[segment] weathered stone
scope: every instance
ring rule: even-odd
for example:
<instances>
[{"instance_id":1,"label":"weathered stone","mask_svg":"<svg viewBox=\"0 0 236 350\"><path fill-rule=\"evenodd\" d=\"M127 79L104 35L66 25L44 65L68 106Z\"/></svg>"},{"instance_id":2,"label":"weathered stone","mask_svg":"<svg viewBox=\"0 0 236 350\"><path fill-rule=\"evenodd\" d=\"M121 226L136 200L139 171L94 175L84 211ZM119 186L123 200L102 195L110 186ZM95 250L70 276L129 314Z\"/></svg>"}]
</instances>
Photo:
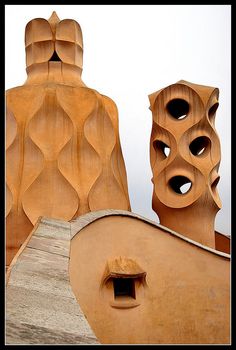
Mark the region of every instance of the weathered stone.
<instances>
[{"instance_id":1,"label":"weathered stone","mask_svg":"<svg viewBox=\"0 0 236 350\"><path fill-rule=\"evenodd\" d=\"M7 321L7 327L9 336L11 339L11 344L38 344L42 345L47 344L66 344L64 343L71 344L94 344L94 337L79 336L69 332L52 330L46 327L42 327L24 323L13 322Z\"/></svg>"},{"instance_id":2,"label":"weathered stone","mask_svg":"<svg viewBox=\"0 0 236 350\"><path fill-rule=\"evenodd\" d=\"M99 344L85 317L71 289L69 280L68 269L70 242L70 223L57 220L55 220L55 226L53 226L54 219L42 218L28 243L11 267L11 271L6 293L6 344Z\"/></svg>"}]
</instances>

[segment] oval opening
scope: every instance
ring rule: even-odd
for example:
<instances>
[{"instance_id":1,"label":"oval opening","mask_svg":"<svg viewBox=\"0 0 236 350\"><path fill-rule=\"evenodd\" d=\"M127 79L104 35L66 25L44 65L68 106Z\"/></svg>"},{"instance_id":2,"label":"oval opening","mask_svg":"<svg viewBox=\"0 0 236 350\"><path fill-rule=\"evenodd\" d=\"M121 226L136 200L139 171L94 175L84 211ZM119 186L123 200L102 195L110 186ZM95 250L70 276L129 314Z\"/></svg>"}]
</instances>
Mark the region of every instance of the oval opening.
<instances>
[{"instance_id":1,"label":"oval opening","mask_svg":"<svg viewBox=\"0 0 236 350\"><path fill-rule=\"evenodd\" d=\"M170 153L170 147L166 144L163 142L159 140L154 141L154 145L153 143L155 149L157 153L160 157L162 160L168 157Z\"/></svg>"},{"instance_id":2,"label":"oval opening","mask_svg":"<svg viewBox=\"0 0 236 350\"><path fill-rule=\"evenodd\" d=\"M178 194L185 194L190 191L192 184L192 183L187 177L183 176L175 176L169 180L169 184L173 191Z\"/></svg>"},{"instance_id":3,"label":"oval opening","mask_svg":"<svg viewBox=\"0 0 236 350\"><path fill-rule=\"evenodd\" d=\"M216 193L216 188L218 183L220 179L220 176L218 176L213 182L211 186L212 192L215 193Z\"/></svg>"},{"instance_id":4,"label":"oval opening","mask_svg":"<svg viewBox=\"0 0 236 350\"><path fill-rule=\"evenodd\" d=\"M218 101L217 103L216 103L209 109L208 114L210 121L214 122L215 115L219 105Z\"/></svg>"},{"instance_id":5,"label":"oval opening","mask_svg":"<svg viewBox=\"0 0 236 350\"><path fill-rule=\"evenodd\" d=\"M204 136L199 136L201 137L198 137L191 142L189 147L192 154L196 156L200 156L206 153L206 152L209 148L210 144L210 140L208 137Z\"/></svg>"},{"instance_id":6,"label":"oval opening","mask_svg":"<svg viewBox=\"0 0 236 350\"><path fill-rule=\"evenodd\" d=\"M167 110L172 117L178 120L182 120L182 119L186 118L187 115L189 111L189 103L186 101L182 99L173 99L166 105Z\"/></svg>"}]
</instances>

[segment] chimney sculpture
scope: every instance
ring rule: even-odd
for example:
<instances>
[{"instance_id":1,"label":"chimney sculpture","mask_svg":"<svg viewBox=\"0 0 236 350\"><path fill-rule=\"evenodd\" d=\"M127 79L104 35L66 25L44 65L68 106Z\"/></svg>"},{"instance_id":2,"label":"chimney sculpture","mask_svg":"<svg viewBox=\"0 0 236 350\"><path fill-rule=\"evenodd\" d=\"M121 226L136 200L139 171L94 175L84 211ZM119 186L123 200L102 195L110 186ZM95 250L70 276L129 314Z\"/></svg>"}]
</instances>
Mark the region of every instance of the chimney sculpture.
<instances>
[{"instance_id":1,"label":"chimney sculpture","mask_svg":"<svg viewBox=\"0 0 236 350\"><path fill-rule=\"evenodd\" d=\"M68 221L88 212L108 208L130 210L126 172L119 139L117 107L111 99L86 86L81 79L83 56L83 44L81 28L77 22L71 19L60 20L54 11L48 21L42 18L33 19L27 24L25 32L26 60L26 69L28 77L24 85L8 90L6 94L7 113L6 122L6 216L6 228L7 266L9 264L21 245L30 233L39 216L45 216Z\"/></svg>"},{"instance_id":2,"label":"chimney sculpture","mask_svg":"<svg viewBox=\"0 0 236 350\"><path fill-rule=\"evenodd\" d=\"M216 88L193 84L182 80L150 95L150 107L153 117L153 122L150 145L150 155L154 186L153 195L153 208L160 219L160 223L192 239L215 249L215 239L214 222L217 211L221 208L221 204L216 187L219 180L218 170L220 162L220 145L214 123L218 102L219 90Z\"/></svg>"}]
</instances>

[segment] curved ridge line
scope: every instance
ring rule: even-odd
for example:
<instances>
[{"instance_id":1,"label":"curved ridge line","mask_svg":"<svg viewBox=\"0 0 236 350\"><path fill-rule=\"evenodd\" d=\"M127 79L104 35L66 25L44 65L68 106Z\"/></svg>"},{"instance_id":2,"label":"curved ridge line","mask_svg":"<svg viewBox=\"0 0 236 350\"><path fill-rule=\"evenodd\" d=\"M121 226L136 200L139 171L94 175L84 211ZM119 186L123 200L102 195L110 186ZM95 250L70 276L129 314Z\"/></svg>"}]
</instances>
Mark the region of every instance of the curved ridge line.
<instances>
[{"instance_id":1,"label":"curved ridge line","mask_svg":"<svg viewBox=\"0 0 236 350\"><path fill-rule=\"evenodd\" d=\"M86 137L84 137L85 140L91 149L93 152L94 150L94 153L97 158L97 159L100 163L100 168L99 172L96 176L95 180L94 180L93 184L91 184L90 188L88 193L89 193L93 185L97 179L99 177L100 177L103 171L103 168L101 158L99 154L98 154L94 148L88 141Z\"/></svg>"},{"instance_id":2,"label":"curved ridge line","mask_svg":"<svg viewBox=\"0 0 236 350\"><path fill-rule=\"evenodd\" d=\"M204 124L204 130L207 130L208 132L207 128L208 126L211 130L212 131L208 133L213 134L214 134L219 141L219 137L216 130L209 121L207 117L205 116L200 120L199 121L199 122L191 126L191 127L186 130L185 131L182 135L180 139L182 139L182 138L185 134L186 133L192 129L193 129L198 126L196 125L199 124L201 125L204 121L208 124L205 126Z\"/></svg>"},{"instance_id":3,"label":"curved ridge line","mask_svg":"<svg viewBox=\"0 0 236 350\"><path fill-rule=\"evenodd\" d=\"M86 147L90 147L90 148L94 153L95 157L96 156L99 163L100 169L99 168L99 173L96 175L95 173L95 177L93 181L90 181L89 187L85 193L85 194L87 198L87 202L88 202L89 194L93 186L97 180L102 174L103 169L99 154L96 152L92 145L88 142L86 137L84 136L83 136L86 143L87 143ZM89 202L88 205L89 207Z\"/></svg>"},{"instance_id":4,"label":"curved ridge line","mask_svg":"<svg viewBox=\"0 0 236 350\"><path fill-rule=\"evenodd\" d=\"M90 210L90 211L94 211L91 208L90 202L91 198L90 199L91 195L91 192L93 192L97 185L97 183L100 177L102 176L103 172L103 168L102 168L100 173L96 178L94 182L90 188L90 189L87 196L88 200L88 206Z\"/></svg>"},{"instance_id":5,"label":"curved ridge line","mask_svg":"<svg viewBox=\"0 0 236 350\"><path fill-rule=\"evenodd\" d=\"M92 148L98 157L101 158L100 155L93 145L90 143L88 138L86 134L86 129L85 131L86 124L88 120L92 115L93 112L92 111L86 119L83 126L84 134L84 136L86 140Z\"/></svg>"},{"instance_id":6,"label":"curved ridge line","mask_svg":"<svg viewBox=\"0 0 236 350\"><path fill-rule=\"evenodd\" d=\"M118 184L120 190L128 202L130 201L127 198L126 191L123 184L122 179L122 177L120 173L120 170L118 162L118 155L117 146L116 148L117 144L114 147L111 154L111 168L113 175L113 176ZM117 166L119 175L119 179L118 179L114 170L113 162L115 157L115 150L116 152Z\"/></svg>"},{"instance_id":7,"label":"curved ridge line","mask_svg":"<svg viewBox=\"0 0 236 350\"><path fill-rule=\"evenodd\" d=\"M46 159L45 154L38 144L32 136L32 134L31 136L29 132L29 136L31 140L40 150L44 156L45 160ZM58 152L58 156L59 155L61 151L67 143L70 139L71 141L71 139L73 135L67 140L66 141L61 147L58 151L57 154Z\"/></svg>"},{"instance_id":8,"label":"curved ridge line","mask_svg":"<svg viewBox=\"0 0 236 350\"><path fill-rule=\"evenodd\" d=\"M96 187L100 177L101 177L104 171L102 164L101 158L101 154L94 148L93 144L89 141L88 136L86 133L86 124L87 124L89 119L94 117L94 111L90 113L84 124L84 134L87 141L93 149L94 149L100 160L101 166L101 170L99 174L97 176L95 180L88 193L88 204L90 211L91 209L90 201L91 199L91 192L93 192ZM114 130L113 125L109 117L109 115L105 108L103 104L101 102L102 106L102 112L105 113L105 118L110 121L109 122L113 131L114 138L113 143L111 146L111 150L109 159L111 163L111 156L116 145L116 139ZM113 173L113 171L111 165L111 164L109 164L110 170L111 168L111 173L112 173L116 183L117 183L117 180ZM98 101L97 102L98 109L100 108ZM118 184L118 188L120 188L119 183Z\"/></svg>"},{"instance_id":9,"label":"curved ridge line","mask_svg":"<svg viewBox=\"0 0 236 350\"><path fill-rule=\"evenodd\" d=\"M86 119L83 126L84 130L84 134L86 139L88 142L93 148L100 158L101 158L101 156L99 152L97 151L93 145L89 140L86 130L86 125L88 122L90 118L91 120L94 116L94 111L92 111ZM107 119L108 119L112 127L114 134L114 138L115 140L116 139L115 134L113 127L112 121L111 123L109 116ZM112 152L112 151L116 144L116 143L114 139L111 149L110 156ZM106 108L103 108L103 112L105 110L106 113L105 114L107 117L107 113L105 109ZM98 110L100 106L99 105L97 101L98 108ZM98 114L97 112L96 114ZM95 118L96 120L96 117Z\"/></svg>"},{"instance_id":10,"label":"curved ridge line","mask_svg":"<svg viewBox=\"0 0 236 350\"><path fill-rule=\"evenodd\" d=\"M159 129L163 130L168 133L171 134L172 137L176 140L175 136L169 129L162 126L158 124L157 123L154 119L153 121L154 126L155 125L157 129Z\"/></svg>"},{"instance_id":11,"label":"curved ridge line","mask_svg":"<svg viewBox=\"0 0 236 350\"><path fill-rule=\"evenodd\" d=\"M11 212L13 207L14 200L14 197L12 192L7 182L6 180L6 185L12 197L12 202L9 210L6 216L5 217L6 219ZM6 202L5 203L6 205Z\"/></svg>"},{"instance_id":12,"label":"curved ridge line","mask_svg":"<svg viewBox=\"0 0 236 350\"><path fill-rule=\"evenodd\" d=\"M193 120L191 126L193 126L197 124L203 119L205 118L204 111L204 106L201 100L201 99L197 102L200 102L201 106L203 111L202 112L203 114L198 121L194 122ZM155 122L158 126L159 125L164 129L168 130L171 133L168 129L164 128L163 125L160 124L162 123L161 120L158 125L157 123L154 118L155 115L157 115L157 111L156 110L152 112L153 122L153 123ZM166 88L162 90L158 96L158 99L162 93L163 94L164 94ZM193 91L195 95L196 93L196 91L189 87L192 91L192 93ZM180 87L183 88L183 86L186 86L184 85ZM173 86L177 84L172 84ZM167 87L168 89L171 85ZM187 119L189 117L186 117L186 121ZM190 99L191 101L191 98Z\"/></svg>"},{"instance_id":13,"label":"curved ridge line","mask_svg":"<svg viewBox=\"0 0 236 350\"><path fill-rule=\"evenodd\" d=\"M179 157L181 158L198 172L204 177L204 176L200 170L195 166L192 164L188 162L181 156ZM157 177L159 177L159 175L160 175L166 170L168 170L166 169L173 163L169 164L164 168L160 171ZM175 159L177 158L173 159L173 162Z\"/></svg>"},{"instance_id":14,"label":"curved ridge line","mask_svg":"<svg viewBox=\"0 0 236 350\"><path fill-rule=\"evenodd\" d=\"M57 159L56 157L57 168L60 173L69 184L74 190L76 193L78 197L78 201L80 204L80 198L78 193L75 187L70 182L63 172L62 171L59 164L59 159L62 152L69 143L73 138L73 133L74 127L75 127L72 119L70 116L61 105L57 95L57 90L56 88L55 97L56 101L57 101L59 106L67 117L71 127L71 134L67 141L64 144L58 152ZM79 204L76 210L77 211L79 206Z\"/></svg>"},{"instance_id":15,"label":"curved ridge line","mask_svg":"<svg viewBox=\"0 0 236 350\"><path fill-rule=\"evenodd\" d=\"M88 116L85 121L83 125L84 135L84 137L86 141L94 152L98 158L98 160L100 163L100 170L98 174L96 176L94 181L91 185L87 193L87 200L89 209L91 210L90 203L90 194L94 187L96 183L102 174L103 170L102 162L101 160L101 156L100 154L89 141L89 140L86 134L86 125L90 117L91 118L92 118L94 113L94 109ZM97 107L98 105L98 100L97 102Z\"/></svg>"},{"instance_id":16,"label":"curved ridge line","mask_svg":"<svg viewBox=\"0 0 236 350\"><path fill-rule=\"evenodd\" d=\"M115 209L106 209L104 210L99 210L92 213L87 213L77 218L71 222L71 240L84 228L89 225L89 224L106 216L111 216L118 215L132 217L136 218L144 222L146 222L171 234L182 239L183 240L193 245L201 248L210 252L228 259L230 259L232 255L217 250L204 245L185 236L180 233L160 224L140 215L136 213L123 210Z\"/></svg>"},{"instance_id":17,"label":"curved ridge line","mask_svg":"<svg viewBox=\"0 0 236 350\"><path fill-rule=\"evenodd\" d=\"M33 138L30 132L30 125L39 112L47 96L47 91L44 91L44 95L41 97L42 101L39 107L36 111L27 122L27 124L28 134L33 143L38 147L44 156L45 159L45 157L44 152L42 151L40 147L37 143ZM59 108L61 108L63 112L63 116L65 114L72 126L74 125L72 120L68 114L61 105L59 100L58 99L57 94L57 90L56 88L54 92L55 100L58 104ZM58 154L60 153L62 149L72 137L73 135L73 126L72 128L72 134L70 138L66 141L64 145L62 145L61 149L58 150ZM47 89L48 91L48 88Z\"/></svg>"},{"instance_id":18,"label":"curved ridge line","mask_svg":"<svg viewBox=\"0 0 236 350\"><path fill-rule=\"evenodd\" d=\"M8 150L12 145L15 141L17 137L18 131L18 126L17 121L15 117L13 112L7 107L6 110L7 108L6 115L8 112L12 114L16 125L16 131L14 136L12 140L8 146L6 148L6 153ZM7 120L6 121L7 123Z\"/></svg>"},{"instance_id":19,"label":"curved ridge line","mask_svg":"<svg viewBox=\"0 0 236 350\"><path fill-rule=\"evenodd\" d=\"M26 188L23 193L20 194L22 195L18 197L21 197L21 203L22 209L24 213L30 222L31 222L33 226L34 224L31 220L28 214L27 213L26 209L25 209L23 201L24 201L24 197L26 193L29 189L39 177L43 172L45 168L45 163L46 163L45 159L45 155L44 154L40 148L34 141L31 136L29 130L29 125L33 117L29 120L28 127L28 135L27 135L29 139L37 148L41 153L43 157L42 165L43 165L40 171L37 175Z\"/></svg>"},{"instance_id":20,"label":"curved ridge line","mask_svg":"<svg viewBox=\"0 0 236 350\"><path fill-rule=\"evenodd\" d=\"M31 189L29 188L32 187L34 183L37 179L43 172L45 170L45 166L42 171L41 171L39 176L34 180L24 193L22 197L22 208L25 214L32 224L34 225L34 224L31 220L26 212L25 206L23 200L24 200L23 196L24 197L26 193L27 192ZM79 200L78 203L77 207L74 213L71 217L72 219L74 215L77 211L79 206L79 202L80 200L76 190L74 188L60 171L57 167L56 170L58 170L63 179L66 179L64 180L68 182L71 187L72 187L76 194Z\"/></svg>"},{"instance_id":21,"label":"curved ridge line","mask_svg":"<svg viewBox=\"0 0 236 350\"><path fill-rule=\"evenodd\" d=\"M38 174L36 176L31 182L28 186L27 185L24 191L21 195L21 197L22 199L25 193L31 185L32 183L36 181L36 180L40 175L43 171L45 167L45 159L44 155L42 151L38 146L32 139L28 133L28 139L35 145L42 155L43 156L42 163L42 167Z\"/></svg>"},{"instance_id":22,"label":"curved ridge line","mask_svg":"<svg viewBox=\"0 0 236 350\"><path fill-rule=\"evenodd\" d=\"M34 227L34 224L29 217L25 210L24 205L22 200L22 210L29 221Z\"/></svg>"},{"instance_id":23,"label":"curved ridge line","mask_svg":"<svg viewBox=\"0 0 236 350\"><path fill-rule=\"evenodd\" d=\"M198 125L196 124L201 124L203 119L205 118L203 115L203 118L193 125L187 129L185 131L181 136L179 141L181 141L185 136L187 134L193 129ZM204 176L200 169L199 170L196 166L189 162L189 160L185 158L182 154L180 154L181 158L185 160L189 165L194 167L196 169ZM155 122L152 123L155 123L156 127L164 130L171 134L173 137L176 143L176 140L173 134L167 129L160 126ZM164 167L166 168L170 166L175 159L176 157L171 160L169 160L169 163ZM219 161L217 161L217 163L212 162L213 164L212 170ZM156 166L157 160L156 160L154 164L153 169L154 170ZM216 137L218 137L216 133L215 134L215 130L211 127ZM162 169L160 173L158 175L162 173L164 169Z\"/></svg>"},{"instance_id":24,"label":"curved ridge line","mask_svg":"<svg viewBox=\"0 0 236 350\"><path fill-rule=\"evenodd\" d=\"M8 112L12 114L16 125L16 132L14 137L11 142L6 148L5 155L6 153L6 159L9 152L15 143L17 139L18 133L18 129L17 121L15 117L13 112L12 112L10 108L6 107L6 111L8 114ZM9 184L7 180L7 175L6 178L6 184L12 196L12 204L10 209L7 215L6 214L6 218L10 213L12 209L14 201L14 197L13 192L10 185ZM7 120L6 121L7 123Z\"/></svg>"},{"instance_id":25,"label":"curved ridge line","mask_svg":"<svg viewBox=\"0 0 236 350\"><path fill-rule=\"evenodd\" d=\"M59 164L59 159L62 152L72 139L72 137L71 137L62 148L60 151L56 160L57 164L57 168L63 177L69 182L72 187L76 192L78 194L76 189L73 184L70 183L70 182L64 173ZM79 198L79 195L78 196Z\"/></svg>"},{"instance_id":26,"label":"curved ridge line","mask_svg":"<svg viewBox=\"0 0 236 350\"><path fill-rule=\"evenodd\" d=\"M77 191L74 187L64 175L59 168L58 166L57 169L61 175L69 185L74 191L76 195L78 200L77 202L77 206L75 210L75 211L71 217L71 220L75 214L78 210L80 205L81 200ZM57 162L58 164L58 159Z\"/></svg>"},{"instance_id":27,"label":"curved ridge line","mask_svg":"<svg viewBox=\"0 0 236 350\"><path fill-rule=\"evenodd\" d=\"M28 192L35 182L43 172L45 170L46 164L46 158L44 153L35 140L32 136L30 130L30 125L36 116L42 106L43 103L45 99L44 95L43 101L39 108L33 115L28 122L28 131L28 137L35 146L36 146L43 156L43 166L41 170L31 183L28 185L21 197L22 208L25 214L28 218L32 224L34 223L30 220L23 203L26 192ZM58 155L56 159L58 165L58 158L61 152L61 151L68 143L72 138L73 134L73 128L72 126L72 130L70 138L68 139L58 152ZM74 188L64 175L65 174L62 174L58 166L57 165L57 168L62 177L63 177L74 190L79 199L79 197L77 192ZM65 113L63 108L63 111L66 115L70 121L71 124L73 125L71 119L66 112ZM75 212L77 211L78 207L77 208Z\"/></svg>"},{"instance_id":28,"label":"curved ridge line","mask_svg":"<svg viewBox=\"0 0 236 350\"><path fill-rule=\"evenodd\" d=\"M88 115L83 124L84 135L83 136L86 142L94 153L99 161L100 161L100 169L99 173L96 177L94 181L90 186L88 190L85 194L87 197L88 199L89 193L90 191L99 176L101 175L102 171L102 166L100 158L101 158L99 153L97 151L89 141L86 135L85 127L87 122L89 118L93 116L95 108L98 106L98 101L96 101L96 106ZM67 113L65 109L62 105L59 100L58 101L59 105L62 109L65 114L69 117L74 128L77 129L77 127L70 115L70 114ZM62 148L59 153L61 153L71 139L73 138L73 133L71 137L68 141ZM66 179L69 183L69 181L62 172L62 171L58 163L58 168L60 172ZM70 183L73 188L76 192L78 196L80 202L81 200L77 191L74 186ZM97 94L94 90L90 89L89 89L96 97L97 95ZM58 97L57 95L61 93L57 89L56 94L56 98L58 99ZM79 205L77 209L78 211L79 207ZM88 88L84 88L85 90ZM58 160L59 162L59 158L58 156Z\"/></svg>"},{"instance_id":29,"label":"curved ridge line","mask_svg":"<svg viewBox=\"0 0 236 350\"><path fill-rule=\"evenodd\" d=\"M157 128L158 129L164 130L167 134L169 133L172 137L175 143L177 149L177 143L175 137L168 129L164 128L156 123L154 120L153 123ZM176 154L175 157L174 155L172 159L172 157L168 157L165 159L166 163L167 163L165 167L166 167L172 164L176 157ZM155 162L152 168L153 173L156 167L158 162L157 163L157 158L156 156ZM153 146L154 136L151 141L152 141L152 148ZM160 171L162 172L164 169L164 168Z\"/></svg>"},{"instance_id":30,"label":"curved ridge line","mask_svg":"<svg viewBox=\"0 0 236 350\"><path fill-rule=\"evenodd\" d=\"M120 164L123 160L125 173L124 175L127 180L127 177L125 165L124 160L122 154L121 146L119 138L119 133L118 135L114 132L115 136L115 141L113 149L112 149L110 158L111 162L111 167L113 174L113 175L118 183L122 192L126 198L128 207L130 207L130 203L128 189L128 185L126 184L122 181L123 177L121 173ZM118 111L117 107L115 103L112 99L107 96L100 94L103 105L106 112L110 120L112 126L114 131L114 127L114 125L111 119L109 111L107 110L105 101L107 100L112 103L116 111L117 119L117 125L116 125L119 131L119 124L118 126L119 121L118 116ZM114 168L114 164L115 152L116 153L117 167L119 176L119 180L117 177ZM119 153L119 149L120 147L120 151Z\"/></svg>"},{"instance_id":31,"label":"curved ridge line","mask_svg":"<svg viewBox=\"0 0 236 350\"><path fill-rule=\"evenodd\" d=\"M215 127L213 127L215 126L211 124L209 118L207 116L205 117L207 124L208 122L208 125L213 132L212 132L216 137L219 143L219 151L221 151L220 138L218 133ZM220 155L221 157L221 154Z\"/></svg>"},{"instance_id":32,"label":"curved ridge line","mask_svg":"<svg viewBox=\"0 0 236 350\"><path fill-rule=\"evenodd\" d=\"M71 117L67 112L63 106L58 98L58 89L56 89L56 93L55 94L56 100L58 104L58 106L62 109L63 113L67 116L74 128L75 126L75 124L72 118Z\"/></svg>"},{"instance_id":33,"label":"curved ridge line","mask_svg":"<svg viewBox=\"0 0 236 350\"><path fill-rule=\"evenodd\" d=\"M63 104L60 100L58 96L59 95L61 95L61 86L57 86L56 91L56 97L58 104L62 109L68 116L71 120L73 124L75 127L76 129L76 124L73 119L63 106ZM94 89L92 89L84 86L80 86L79 89L79 90L84 89L85 91L89 90L96 98L98 94ZM88 114L87 118L85 120L83 125L82 125L84 128L84 125L89 116L93 113L98 103L98 101L95 102L96 105ZM69 86L75 89L75 96L72 96L76 99L79 93L75 87L73 86ZM65 87L63 85L63 91ZM72 113L71 113L72 115L74 114ZM64 104L65 106L65 103Z\"/></svg>"},{"instance_id":34,"label":"curved ridge line","mask_svg":"<svg viewBox=\"0 0 236 350\"><path fill-rule=\"evenodd\" d=\"M25 141L25 137L26 130L29 130L29 125L31 121L38 112L42 106L45 98L45 92L41 97L41 102L35 112L30 115L29 116L25 121L25 123L21 126L23 127L19 129L18 124L17 126L18 136L16 132L16 136L14 142L17 138L17 135L19 138L19 146L21 149L21 143L23 150L22 155L24 155L25 144L24 139ZM19 202L20 197L21 199L21 204L22 210L29 221L33 226L33 224L26 212L23 206L23 199L24 195L28 189L29 185L26 190L25 190L23 194L20 194L20 190L18 191L17 190L16 199L17 210L18 210ZM19 162L19 167L22 168L20 179L20 183L18 187L20 189L22 185L23 163L22 156ZM43 152L41 150L35 142L31 138L29 132L28 135L27 135L44 156ZM43 167L40 172L36 178L33 182L36 180L43 170L45 168ZM12 114L13 114L17 125L17 120L16 120L14 112L12 110ZM8 147L7 151L9 151L10 147ZM22 131L20 136L20 130ZM22 166L20 165L22 162ZM12 142L11 147L13 144Z\"/></svg>"},{"instance_id":35,"label":"curved ridge line","mask_svg":"<svg viewBox=\"0 0 236 350\"><path fill-rule=\"evenodd\" d=\"M181 140L193 130L190 129L192 129L197 125L195 125L186 130L182 136L181 136L180 140ZM212 157L211 158L212 167L210 171L215 167L217 163L220 163L220 160L216 160L218 161L213 162ZM189 164L193 166L195 168L197 167L191 163L190 162L188 159L187 160L183 154L180 154L183 159ZM218 139L216 140L219 140L216 134L214 132L216 138ZM198 169L201 173L204 176L200 169ZM200 124L200 121L199 122ZM211 155L211 152L210 153Z\"/></svg>"},{"instance_id":36,"label":"curved ridge line","mask_svg":"<svg viewBox=\"0 0 236 350\"><path fill-rule=\"evenodd\" d=\"M117 154L118 157L117 146L117 140L116 133L115 133L113 124L110 117L109 113L106 108L105 104L102 102L106 117L109 121L113 131L114 139L113 145L111 149L109 160L110 161L109 165L114 178L118 184L118 186L123 195L124 193L123 183L121 186L122 181L119 181L119 180L116 175L114 170L113 163L114 159L112 159L116 156L114 156L115 150ZM117 165L119 171L119 167L117 163ZM126 196L125 194L125 197L127 200ZM119 174L120 176L120 171ZM103 96L102 94L101 96ZM117 160L118 162L118 159ZM121 179L121 176L120 177Z\"/></svg>"},{"instance_id":37,"label":"curved ridge line","mask_svg":"<svg viewBox=\"0 0 236 350\"><path fill-rule=\"evenodd\" d=\"M193 204L194 203L200 198L204 191L204 189L203 187L201 191L199 191L199 195L197 195L195 199L191 202L192 203L185 206L186 207L187 207ZM187 162L188 164L194 168L197 173L200 173L201 177L205 178L204 177L204 176L200 170L191 164ZM155 178L155 179L159 178L161 174L165 171L170 164L168 165L164 168L162 170ZM166 204L161 200L159 196L157 196L160 202L166 206ZM154 189L156 195L156 193L155 189L156 185L154 183ZM184 161L186 160L184 159L183 159ZM182 208L181 206L180 208Z\"/></svg>"},{"instance_id":38,"label":"curved ridge line","mask_svg":"<svg viewBox=\"0 0 236 350\"><path fill-rule=\"evenodd\" d=\"M97 183L99 179L102 175L103 171L103 167L100 154L99 154L93 146L88 140L84 132L84 136L86 141L94 152L98 158L98 160L100 164L100 170L98 174L96 176L87 193L87 200L88 206L90 210L91 211L92 211L91 207L90 202L91 193L97 185Z\"/></svg>"}]
</instances>

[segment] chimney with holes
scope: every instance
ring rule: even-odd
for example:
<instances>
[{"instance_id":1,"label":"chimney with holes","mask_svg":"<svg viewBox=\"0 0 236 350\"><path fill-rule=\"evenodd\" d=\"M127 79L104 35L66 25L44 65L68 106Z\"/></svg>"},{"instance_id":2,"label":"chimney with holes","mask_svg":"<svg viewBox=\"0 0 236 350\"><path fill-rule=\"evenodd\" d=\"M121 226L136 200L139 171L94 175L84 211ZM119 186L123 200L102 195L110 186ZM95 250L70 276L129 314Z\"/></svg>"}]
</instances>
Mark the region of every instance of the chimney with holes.
<instances>
[{"instance_id":1,"label":"chimney with holes","mask_svg":"<svg viewBox=\"0 0 236 350\"><path fill-rule=\"evenodd\" d=\"M81 78L83 55L83 44L81 27L74 19L61 19L53 12L49 19L34 18L27 24L25 32L27 80L23 85L6 91L6 283L6 344L92 345L105 344L168 344L179 345L230 344L230 237L214 231L215 216L221 205L216 188L219 179L220 145L214 124L215 113L218 106L218 89L181 81L150 95L153 122L150 153L154 187L153 196L153 207L160 219L160 224L131 211L125 163L120 142L117 106L112 99L85 85Z\"/></svg>"},{"instance_id":2,"label":"chimney with holes","mask_svg":"<svg viewBox=\"0 0 236 350\"><path fill-rule=\"evenodd\" d=\"M160 223L204 245L215 248L215 239L214 222L216 214L221 207L221 203L216 188L219 179L218 170L220 162L220 145L214 123L215 115L218 103L219 90L216 88L194 84L182 80L154 93L149 96L153 119L153 123L150 144L150 153L154 187L153 194L153 208L159 217Z\"/></svg>"}]
</instances>

